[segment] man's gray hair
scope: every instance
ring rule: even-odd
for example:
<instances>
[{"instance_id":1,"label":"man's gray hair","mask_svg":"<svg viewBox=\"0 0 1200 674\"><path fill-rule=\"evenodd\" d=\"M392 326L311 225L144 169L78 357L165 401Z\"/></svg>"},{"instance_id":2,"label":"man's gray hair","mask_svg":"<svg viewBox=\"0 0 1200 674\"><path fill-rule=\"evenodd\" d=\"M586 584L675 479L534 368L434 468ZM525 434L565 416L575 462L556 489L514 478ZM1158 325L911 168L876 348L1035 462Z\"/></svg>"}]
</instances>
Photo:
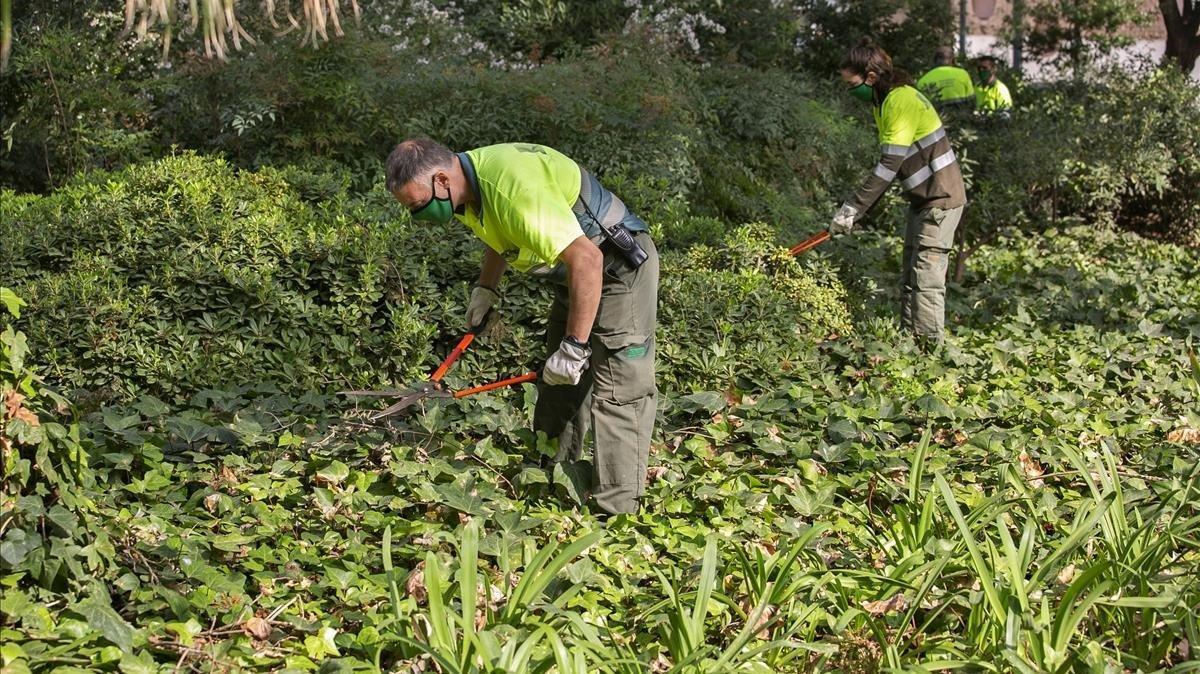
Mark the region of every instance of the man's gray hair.
<instances>
[{"instance_id":1,"label":"man's gray hair","mask_svg":"<svg viewBox=\"0 0 1200 674\"><path fill-rule=\"evenodd\" d=\"M391 152L387 160L386 171L386 188L393 193L411 181L436 169L447 167L452 162L454 155L446 146L427 138L413 138L402 141Z\"/></svg>"},{"instance_id":2,"label":"man's gray hair","mask_svg":"<svg viewBox=\"0 0 1200 674\"><path fill-rule=\"evenodd\" d=\"M933 61L936 66L949 65L954 62L954 52L951 47L941 46L935 49Z\"/></svg>"}]
</instances>

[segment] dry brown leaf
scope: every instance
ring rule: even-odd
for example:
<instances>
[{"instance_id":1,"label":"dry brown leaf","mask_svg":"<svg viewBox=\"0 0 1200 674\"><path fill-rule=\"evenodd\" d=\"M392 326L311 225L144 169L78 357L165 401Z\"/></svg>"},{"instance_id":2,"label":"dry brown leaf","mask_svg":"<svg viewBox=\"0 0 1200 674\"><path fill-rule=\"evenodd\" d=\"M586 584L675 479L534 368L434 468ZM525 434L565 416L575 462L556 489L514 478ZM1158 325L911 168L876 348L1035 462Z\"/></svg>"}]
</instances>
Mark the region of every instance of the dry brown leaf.
<instances>
[{"instance_id":1,"label":"dry brown leaf","mask_svg":"<svg viewBox=\"0 0 1200 674\"><path fill-rule=\"evenodd\" d=\"M1173 443L1190 444L1200 444L1200 428L1179 428L1169 433L1167 437L1168 441Z\"/></svg>"},{"instance_id":2,"label":"dry brown leaf","mask_svg":"<svg viewBox=\"0 0 1200 674\"><path fill-rule=\"evenodd\" d=\"M13 418L17 410L21 408L25 396L15 390L11 390L7 392L4 400L5 414L5 419Z\"/></svg>"},{"instance_id":3,"label":"dry brown leaf","mask_svg":"<svg viewBox=\"0 0 1200 674\"><path fill-rule=\"evenodd\" d=\"M668 474L668 469L664 466L652 466L647 469L647 475L648 481L653 482L659 481Z\"/></svg>"},{"instance_id":4,"label":"dry brown leaf","mask_svg":"<svg viewBox=\"0 0 1200 674\"><path fill-rule=\"evenodd\" d=\"M14 418L24 422L33 427L36 427L40 425L40 421L34 413L25 408L20 408L16 413Z\"/></svg>"},{"instance_id":5,"label":"dry brown leaf","mask_svg":"<svg viewBox=\"0 0 1200 674\"><path fill-rule=\"evenodd\" d=\"M271 628L268 621L258 616L253 616L242 623L241 626L242 631L253 638L262 641L267 640L271 633Z\"/></svg>"},{"instance_id":6,"label":"dry brown leaf","mask_svg":"<svg viewBox=\"0 0 1200 674\"><path fill-rule=\"evenodd\" d=\"M839 551L835 550L819 550L818 553L826 565L831 565L836 562L841 560L843 558L843 554Z\"/></svg>"},{"instance_id":7,"label":"dry brown leaf","mask_svg":"<svg viewBox=\"0 0 1200 674\"><path fill-rule=\"evenodd\" d=\"M771 634L769 627L772 620L778 610L774 605L767 605L763 609L758 619L752 628L758 638L763 639L771 639ZM742 600L742 609L748 617L752 616L755 607L747 597Z\"/></svg>"},{"instance_id":8,"label":"dry brown leaf","mask_svg":"<svg viewBox=\"0 0 1200 674\"><path fill-rule=\"evenodd\" d=\"M488 604L494 611L504 606L507 602L508 598L502 589L496 585L489 584L488 596Z\"/></svg>"},{"instance_id":9,"label":"dry brown leaf","mask_svg":"<svg viewBox=\"0 0 1200 674\"><path fill-rule=\"evenodd\" d=\"M1074 578L1076 571L1076 567L1074 564L1070 564L1062 569L1056 576L1058 582L1063 585L1069 585Z\"/></svg>"},{"instance_id":10,"label":"dry brown leaf","mask_svg":"<svg viewBox=\"0 0 1200 674\"><path fill-rule=\"evenodd\" d=\"M413 598L419 604L424 603L427 597L427 594L424 582L424 562L419 562L414 570L409 576L405 586L407 594Z\"/></svg>"},{"instance_id":11,"label":"dry brown leaf","mask_svg":"<svg viewBox=\"0 0 1200 674\"><path fill-rule=\"evenodd\" d=\"M221 494L217 493L212 493L205 497L203 501L205 508L210 512L215 513L220 500Z\"/></svg>"},{"instance_id":12,"label":"dry brown leaf","mask_svg":"<svg viewBox=\"0 0 1200 674\"><path fill-rule=\"evenodd\" d=\"M672 669L673 665L669 658L661 652L656 659L650 664L650 672L653 674L664 674Z\"/></svg>"},{"instance_id":13,"label":"dry brown leaf","mask_svg":"<svg viewBox=\"0 0 1200 674\"><path fill-rule=\"evenodd\" d=\"M40 422L38 418L34 413L23 406L23 402L26 397L22 394L14 390L10 390L7 395L4 402L6 418L10 420L19 420L24 422L33 427L39 426Z\"/></svg>"},{"instance_id":14,"label":"dry brown leaf","mask_svg":"<svg viewBox=\"0 0 1200 674\"><path fill-rule=\"evenodd\" d=\"M1041 488L1045 486L1044 480L1040 479L1044 474L1044 470L1038 462L1029 456L1027 452L1022 451L1018 458L1023 472L1025 476L1029 481L1030 485L1036 488Z\"/></svg>"},{"instance_id":15,"label":"dry brown leaf","mask_svg":"<svg viewBox=\"0 0 1200 674\"><path fill-rule=\"evenodd\" d=\"M902 611L906 609L908 605L906 597L902 594L898 594L886 600L872 601L866 601L862 603L863 610L874 616L881 616Z\"/></svg>"}]
</instances>

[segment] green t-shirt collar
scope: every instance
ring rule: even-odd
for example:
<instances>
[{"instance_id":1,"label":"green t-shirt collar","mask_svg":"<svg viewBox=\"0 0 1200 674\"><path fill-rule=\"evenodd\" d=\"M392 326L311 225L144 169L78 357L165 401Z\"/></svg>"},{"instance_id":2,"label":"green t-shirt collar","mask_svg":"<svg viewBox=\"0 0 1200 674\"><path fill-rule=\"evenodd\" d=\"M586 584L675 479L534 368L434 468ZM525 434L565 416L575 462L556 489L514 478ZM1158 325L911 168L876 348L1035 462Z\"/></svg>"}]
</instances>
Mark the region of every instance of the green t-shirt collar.
<instances>
[{"instance_id":1,"label":"green t-shirt collar","mask_svg":"<svg viewBox=\"0 0 1200 674\"><path fill-rule=\"evenodd\" d=\"M478 205L478 210L480 223L482 224L483 220L484 204L482 191L480 187L476 171L471 159L466 152L455 153L460 162L468 184L473 193L474 199Z\"/></svg>"}]
</instances>

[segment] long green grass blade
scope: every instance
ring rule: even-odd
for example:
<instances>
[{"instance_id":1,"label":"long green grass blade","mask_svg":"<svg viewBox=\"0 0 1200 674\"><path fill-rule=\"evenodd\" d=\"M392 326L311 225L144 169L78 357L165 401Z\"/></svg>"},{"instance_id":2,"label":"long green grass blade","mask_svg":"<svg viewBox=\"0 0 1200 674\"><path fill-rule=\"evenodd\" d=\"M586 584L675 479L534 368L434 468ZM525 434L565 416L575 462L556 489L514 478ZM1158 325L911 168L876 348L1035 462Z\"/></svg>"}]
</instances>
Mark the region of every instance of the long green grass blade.
<instances>
[{"instance_id":1,"label":"long green grass blade","mask_svg":"<svg viewBox=\"0 0 1200 674\"><path fill-rule=\"evenodd\" d=\"M954 496L951 488L942 475L938 474L934 477L935 483L942 495L947 508L957 526L970 555L973 567L980 582L985 596L993 612L993 619L1001 625L1005 623L1006 611L995 585L993 575L980 551Z\"/></svg>"},{"instance_id":2,"label":"long green grass blade","mask_svg":"<svg viewBox=\"0 0 1200 674\"><path fill-rule=\"evenodd\" d=\"M442 577L443 573L440 561L433 551L426 553L424 576L430 624L430 643L431 647L457 662L462 662L456 640L452 633L444 602Z\"/></svg>"},{"instance_id":3,"label":"long green grass blade","mask_svg":"<svg viewBox=\"0 0 1200 674\"><path fill-rule=\"evenodd\" d=\"M392 551L392 534L391 527L389 524L385 529L383 536L382 548L383 566L388 585L389 593L393 611L393 616L398 622L402 620L399 586L399 582L394 569Z\"/></svg>"},{"instance_id":4,"label":"long green grass blade","mask_svg":"<svg viewBox=\"0 0 1200 674\"><path fill-rule=\"evenodd\" d=\"M603 531L596 531L581 537L570 544L549 562L542 560L543 552L547 558L555 550L550 545L540 553L526 570L505 607L502 616L504 620L511 620L520 612L527 610L529 605L536 601L561 570L586 549L600 541L605 535Z\"/></svg>"},{"instance_id":5,"label":"long green grass blade","mask_svg":"<svg viewBox=\"0 0 1200 674\"><path fill-rule=\"evenodd\" d=\"M473 520L464 527L459 549L459 560L458 579L463 630L466 637L470 638L474 634L477 597L477 571L479 528L477 521ZM463 662L464 669L467 664Z\"/></svg>"},{"instance_id":6,"label":"long green grass blade","mask_svg":"<svg viewBox=\"0 0 1200 674\"><path fill-rule=\"evenodd\" d=\"M688 635L693 646L704 643L704 626L708 611L708 603L715 587L716 579L717 549L715 537L709 536L706 544L694 607L691 613L688 629Z\"/></svg>"},{"instance_id":7,"label":"long green grass blade","mask_svg":"<svg viewBox=\"0 0 1200 674\"><path fill-rule=\"evenodd\" d=\"M915 504L919 501L922 494L922 485L927 454L932 435L932 426L927 426L920 441L913 452L908 478L908 504Z\"/></svg>"}]
</instances>

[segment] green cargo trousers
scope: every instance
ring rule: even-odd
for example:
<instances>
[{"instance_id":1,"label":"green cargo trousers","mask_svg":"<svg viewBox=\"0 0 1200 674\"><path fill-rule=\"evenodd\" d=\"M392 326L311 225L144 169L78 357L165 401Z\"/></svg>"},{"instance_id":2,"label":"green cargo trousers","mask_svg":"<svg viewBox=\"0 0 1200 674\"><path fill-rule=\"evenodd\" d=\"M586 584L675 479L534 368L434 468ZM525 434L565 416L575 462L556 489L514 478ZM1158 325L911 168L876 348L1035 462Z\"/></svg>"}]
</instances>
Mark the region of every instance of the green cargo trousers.
<instances>
[{"instance_id":1,"label":"green cargo trousers","mask_svg":"<svg viewBox=\"0 0 1200 674\"><path fill-rule=\"evenodd\" d=\"M963 212L963 206L951 209L928 208L920 210L909 208L903 255L901 289L901 326L921 337L939 343L943 340L944 316L948 255L953 246L954 236Z\"/></svg>"},{"instance_id":2,"label":"green cargo trousers","mask_svg":"<svg viewBox=\"0 0 1200 674\"><path fill-rule=\"evenodd\" d=\"M648 254L648 259L635 271L616 252L605 252L602 294L591 337L592 357L578 385L549 386L539 381L533 428L559 440L558 463L581 460L588 429L593 429L594 441L592 499L599 508L610 514L637 512L639 498L643 496L650 442L656 416L655 351L659 257L649 234L637 233L636 240ZM556 284L547 333L547 354L557 350L565 332L570 297L566 286Z\"/></svg>"}]
</instances>

